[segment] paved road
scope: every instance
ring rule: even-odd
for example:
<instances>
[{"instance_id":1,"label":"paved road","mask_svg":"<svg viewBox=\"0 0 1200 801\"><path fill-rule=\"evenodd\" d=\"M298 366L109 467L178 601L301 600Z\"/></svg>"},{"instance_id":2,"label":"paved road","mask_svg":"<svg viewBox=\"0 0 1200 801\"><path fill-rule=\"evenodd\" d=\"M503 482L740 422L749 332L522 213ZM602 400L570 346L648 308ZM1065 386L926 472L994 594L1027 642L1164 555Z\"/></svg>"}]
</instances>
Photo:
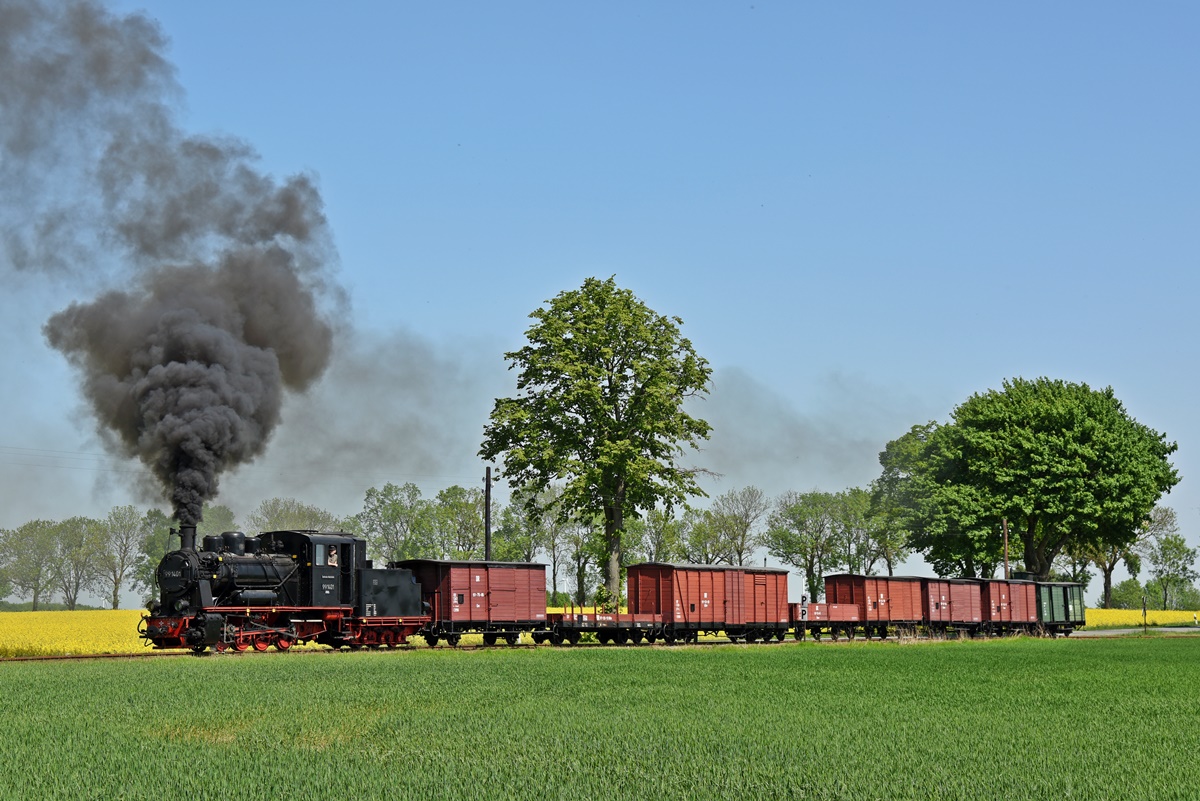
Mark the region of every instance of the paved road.
<instances>
[{"instance_id":1,"label":"paved road","mask_svg":"<svg viewBox=\"0 0 1200 801\"><path fill-rule=\"evenodd\" d=\"M1073 633L1071 637L1108 637L1142 633L1142 627L1134 628L1080 630ZM1185 634L1200 635L1200 628L1190 627L1149 627L1147 631L1159 633Z\"/></svg>"}]
</instances>

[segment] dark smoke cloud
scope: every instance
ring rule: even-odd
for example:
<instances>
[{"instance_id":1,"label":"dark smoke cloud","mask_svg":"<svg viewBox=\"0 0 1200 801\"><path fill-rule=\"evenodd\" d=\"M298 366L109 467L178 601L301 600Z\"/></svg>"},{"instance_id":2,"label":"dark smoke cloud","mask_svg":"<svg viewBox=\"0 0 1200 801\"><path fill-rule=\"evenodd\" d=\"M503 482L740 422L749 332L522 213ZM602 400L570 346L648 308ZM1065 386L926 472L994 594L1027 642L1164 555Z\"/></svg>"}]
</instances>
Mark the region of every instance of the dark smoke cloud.
<instances>
[{"instance_id":1,"label":"dark smoke cloud","mask_svg":"<svg viewBox=\"0 0 1200 801\"><path fill-rule=\"evenodd\" d=\"M452 484L481 488L484 466L476 455L494 398L512 393L514 379L501 355L505 348L494 341L434 341L410 331L374 332L361 330L340 332L335 339L336 356L322 380L306 393L289 397L284 404L285 420L266 455L236 472L221 500L240 514L273 497L297 497L341 515L359 512L367 488L414 482L430 495Z\"/></svg>"},{"instance_id":2,"label":"dark smoke cloud","mask_svg":"<svg viewBox=\"0 0 1200 801\"><path fill-rule=\"evenodd\" d=\"M32 0L0 0L0 248L3 269L44 274L92 272L115 260L126 286L58 312L45 325L46 339L78 369L102 439L123 455L139 457L158 479L181 521L195 522L203 502L215 496L222 471L260 456L278 423L285 390L303 391L319 378L331 360L334 312L345 300L327 273L334 256L319 194L308 176L294 176L281 183L255 169L255 151L236 139L187 135L175 126L172 105L178 94L172 68L163 56L164 38L155 23L139 15L119 17L92 2L43 3Z\"/></svg>"},{"instance_id":3,"label":"dark smoke cloud","mask_svg":"<svg viewBox=\"0 0 1200 801\"><path fill-rule=\"evenodd\" d=\"M711 393L702 401L689 405L689 412L706 420L714 427L710 440L702 445L702 452L685 451L684 460L722 475L717 480L703 482L711 497L752 483L771 495L817 489L835 492L853 486L865 487L880 474L878 455L889 441L905 433L912 425L932 418L920 402L862 380L842 375L827 376L803 404L776 391L740 368L727 367L714 370Z\"/></svg>"}]
</instances>

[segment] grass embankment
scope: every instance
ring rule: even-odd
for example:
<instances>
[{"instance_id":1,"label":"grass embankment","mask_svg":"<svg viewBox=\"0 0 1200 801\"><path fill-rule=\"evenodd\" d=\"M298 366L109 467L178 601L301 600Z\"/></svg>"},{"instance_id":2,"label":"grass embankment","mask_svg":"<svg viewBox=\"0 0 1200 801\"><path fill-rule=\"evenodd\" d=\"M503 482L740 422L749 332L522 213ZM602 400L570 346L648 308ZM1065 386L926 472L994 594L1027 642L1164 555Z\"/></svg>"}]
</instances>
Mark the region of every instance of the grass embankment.
<instances>
[{"instance_id":1,"label":"grass embankment","mask_svg":"<svg viewBox=\"0 0 1200 801\"><path fill-rule=\"evenodd\" d=\"M1193 798L1200 781L1200 728L1195 725L1196 688L1200 682L1200 639L1131 640L1013 640L902 645L891 643L762 647L502 650L471 652L428 650L400 653L222 655L144 662L1 663L0 796L31 798L279 797L296 794L312 798L678 798L929 799Z\"/></svg>"}]
</instances>

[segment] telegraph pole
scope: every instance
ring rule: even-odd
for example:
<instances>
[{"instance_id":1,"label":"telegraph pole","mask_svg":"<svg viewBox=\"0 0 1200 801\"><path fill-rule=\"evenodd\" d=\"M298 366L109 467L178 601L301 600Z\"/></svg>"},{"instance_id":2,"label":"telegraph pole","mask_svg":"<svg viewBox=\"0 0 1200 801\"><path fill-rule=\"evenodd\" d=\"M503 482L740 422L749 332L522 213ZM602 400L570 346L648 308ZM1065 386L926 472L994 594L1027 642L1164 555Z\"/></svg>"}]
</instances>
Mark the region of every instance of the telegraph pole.
<instances>
[{"instance_id":1,"label":"telegraph pole","mask_svg":"<svg viewBox=\"0 0 1200 801\"><path fill-rule=\"evenodd\" d=\"M1006 517L1002 517L1002 522L1004 541L1004 576L1006 581L1010 580L1009 569L1009 557L1008 534L1008 527Z\"/></svg>"},{"instance_id":2,"label":"telegraph pole","mask_svg":"<svg viewBox=\"0 0 1200 801\"><path fill-rule=\"evenodd\" d=\"M485 468L485 475L484 479L485 489L485 508L484 512L485 534L485 561L492 561L491 524L491 487L493 482L492 475L492 469L490 465Z\"/></svg>"}]
</instances>

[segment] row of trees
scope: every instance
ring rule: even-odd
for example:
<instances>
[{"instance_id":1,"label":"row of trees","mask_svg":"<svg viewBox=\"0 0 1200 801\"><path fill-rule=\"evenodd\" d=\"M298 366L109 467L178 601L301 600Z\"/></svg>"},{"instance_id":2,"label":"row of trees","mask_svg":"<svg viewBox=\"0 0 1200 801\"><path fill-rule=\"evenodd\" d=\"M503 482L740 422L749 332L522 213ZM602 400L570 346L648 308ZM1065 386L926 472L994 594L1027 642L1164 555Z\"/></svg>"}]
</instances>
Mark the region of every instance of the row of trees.
<instances>
[{"instance_id":1,"label":"row of trees","mask_svg":"<svg viewBox=\"0 0 1200 801\"><path fill-rule=\"evenodd\" d=\"M152 540L155 529L166 524L168 518L160 512L143 513L131 505L113 508L105 519L96 519L79 516L61 521L33 520L13 530L0 530L0 598L13 593L20 597L31 599L34 611L57 594L69 608L74 609L83 593L90 591L109 597L114 610L119 606L122 590L138 583L145 570L142 556Z\"/></svg>"},{"instance_id":2,"label":"row of trees","mask_svg":"<svg viewBox=\"0 0 1200 801\"><path fill-rule=\"evenodd\" d=\"M12 595L32 601L34 611L57 596L70 609L75 609L84 593L94 593L106 599L116 610L125 590L140 591L148 603L153 593L155 571L163 555L179 545L178 537L170 534L175 522L159 509L141 510L131 505L114 507L105 518L74 517L62 521L32 520L12 530L0 530L0 598ZM264 502L246 517L247 527L255 531L294 528L338 529L343 521L322 509L293 500L276 498ZM206 506L198 532L201 536L239 528L233 512L223 505Z\"/></svg>"},{"instance_id":3,"label":"row of trees","mask_svg":"<svg viewBox=\"0 0 1200 801\"><path fill-rule=\"evenodd\" d=\"M853 488L840 492L787 492L773 500L755 486L722 493L706 509L684 504L678 514L659 508L629 522L619 544L621 567L641 561L743 565L755 562L764 552L802 572L810 597L819 597L823 575L840 571L891 575L912 551L884 503L882 491ZM56 595L71 609L86 590L102 595L117 609L123 590L141 591L148 603L154 590L154 572L163 554L179 545L170 532L174 522L159 510L116 506L104 520L78 517L59 522L34 520L12 531L0 531L0 591L32 600L34 609ZM246 516L244 528L251 532L285 529L343 530L366 538L371 557L382 562L419 558L482 559L484 546L483 492L453 486L428 499L411 483L367 490L362 511L344 520L320 508L287 498L270 498ZM1195 586L1197 549L1187 547L1173 509L1157 506L1126 549L1061 554L1051 576L1088 584L1097 571L1104 578L1104 606L1139 608L1145 594L1152 609L1200 608ZM541 512L530 512L529 499L518 495L494 513L493 559L504 561L545 561L555 603L594 601L609 547L600 516L562 520L553 509L560 488L552 487L538 501ZM206 506L199 536L243 528L227 506ZM1113 587L1111 574L1122 562L1134 577ZM1150 577L1144 586L1136 579L1145 567Z\"/></svg>"}]
</instances>

